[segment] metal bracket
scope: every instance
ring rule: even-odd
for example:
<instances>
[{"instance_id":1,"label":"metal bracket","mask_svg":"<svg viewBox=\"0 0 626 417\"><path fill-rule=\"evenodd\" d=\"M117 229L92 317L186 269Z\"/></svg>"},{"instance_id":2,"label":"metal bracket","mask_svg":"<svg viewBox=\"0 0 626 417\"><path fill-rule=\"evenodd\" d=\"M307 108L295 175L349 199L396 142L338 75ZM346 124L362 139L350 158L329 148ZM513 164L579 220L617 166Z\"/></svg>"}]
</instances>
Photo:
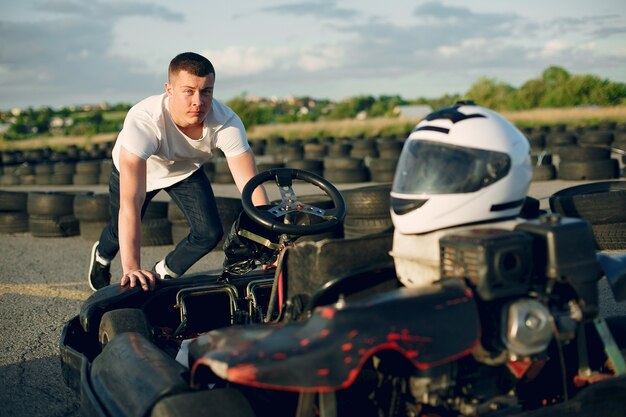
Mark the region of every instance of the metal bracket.
<instances>
[{"instance_id":1,"label":"metal bracket","mask_svg":"<svg viewBox=\"0 0 626 417\"><path fill-rule=\"evenodd\" d=\"M626 363L622 354L614 339L606 322L603 318L596 318L593 322L598 333L603 343L606 355L613 364L615 375L620 376L626 374Z\"/></svg>"}]
</instances>

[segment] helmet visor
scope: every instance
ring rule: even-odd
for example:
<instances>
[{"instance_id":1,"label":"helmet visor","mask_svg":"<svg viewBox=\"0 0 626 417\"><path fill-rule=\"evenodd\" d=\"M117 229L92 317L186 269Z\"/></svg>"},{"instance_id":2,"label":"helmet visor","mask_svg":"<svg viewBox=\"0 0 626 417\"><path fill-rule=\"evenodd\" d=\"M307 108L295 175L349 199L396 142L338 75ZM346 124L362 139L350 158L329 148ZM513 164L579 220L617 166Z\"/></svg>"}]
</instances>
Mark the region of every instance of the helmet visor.
<instances>
[{"instance_id":1,"label":"helmet visor","mask_svg":"<svg viewBox=\"0 0 626 417\"><path fill-rule=\"evenodd\" d=\"M421 140L410 140L403 150L399 160L392 188L392 192L404 194L438 194L469 193L474 192L493 183L506 176L510 170L511 164L510 157L504 153L463 147L437 142Z\"/></svg>"}]
</instances>

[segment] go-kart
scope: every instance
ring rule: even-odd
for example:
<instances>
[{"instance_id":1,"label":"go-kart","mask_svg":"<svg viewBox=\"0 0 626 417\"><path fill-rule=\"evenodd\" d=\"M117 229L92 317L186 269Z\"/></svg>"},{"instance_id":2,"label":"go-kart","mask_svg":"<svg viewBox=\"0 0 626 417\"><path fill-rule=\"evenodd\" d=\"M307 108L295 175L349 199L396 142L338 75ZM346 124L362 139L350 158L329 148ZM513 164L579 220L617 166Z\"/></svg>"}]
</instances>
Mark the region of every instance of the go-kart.
<instances>
[{"instance_id":1,"label":"go-kart","mask_svg":"<svg viewBox=\"0 0 626 417\"><path fill-rule=\"evenodd\" d=\"M340 224L346 210L340 193L331 184L316 175L297 170L274 169L257 175L242 191L244 212L226 242L224 272L215 276L193 276L160 282L153 292L111 286L97 292L84 303L79 315L66 324L59 342L65 383L81 392L83 414L102 416L326 416L549 416L624 415L626 323L623 317L605 318L598 317L598 281L606 275L618 301L626 299L626 258L595 253L590 225L586 221L549 214L519 224L512 230L482 228L447 234L441 240L441 279L424 288L401 287L389 253L391 238L387 233L354 239L336 238L299 242L297 237L326 232ZM301 203L290 186L293 178L317 184L334 202L329 210ZM250 198L256 186L275 179L283 199L273 207L254 207Z\"/></svg>"}]
</instances>

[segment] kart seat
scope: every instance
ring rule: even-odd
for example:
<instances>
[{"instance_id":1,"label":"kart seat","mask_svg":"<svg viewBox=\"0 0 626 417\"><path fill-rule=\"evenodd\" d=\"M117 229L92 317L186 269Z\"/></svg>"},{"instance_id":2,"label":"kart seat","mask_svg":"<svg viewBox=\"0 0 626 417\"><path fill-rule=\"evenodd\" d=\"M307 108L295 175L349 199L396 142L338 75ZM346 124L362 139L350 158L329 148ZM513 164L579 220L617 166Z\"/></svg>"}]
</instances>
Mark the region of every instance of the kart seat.
<instances>
[{"instance_id":1,"label":"kart seat","mask_svg":"<svg viewBox=\"0 0 626 417\"><path fill-rule=\"evenodd\" d=\"M123 415L129 417L143 417L149 414L152 407L162 398L169 395L189 390L185 376L187 369L139 333L121 333L111 340L104 348L101 354L94 359L91 369L91 379L94 390L107 408L109 415Z\"/></svg>"},{"instance_id":2,"label":"kart seat","mask_svg":"<svg viewBox=\"0 0 626 417\"><path fill-rule=\"evenodd\" d=\"M399 286L398 281L393 271L393 260L389 253L391 249L393 235L389 232L348 239L327 239L319 241L303 242L286 248L282 261L283 297L291 319L295 319L318 305L336 302L340 297L355 298ZM383 269L387 273L380 273Z\"/></svg>"}]
</instances>

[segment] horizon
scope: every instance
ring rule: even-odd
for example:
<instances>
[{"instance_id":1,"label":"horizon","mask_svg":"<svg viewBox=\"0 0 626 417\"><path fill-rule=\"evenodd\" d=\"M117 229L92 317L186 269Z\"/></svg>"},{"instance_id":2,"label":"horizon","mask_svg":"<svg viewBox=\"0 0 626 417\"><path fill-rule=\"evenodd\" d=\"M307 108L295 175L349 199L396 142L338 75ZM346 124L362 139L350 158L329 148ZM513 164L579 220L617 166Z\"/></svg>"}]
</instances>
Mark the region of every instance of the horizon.
<instances>
[{"instance_id":1,"label":"horizon","mask_svg":"<svg viewBox=\"0 0 626 417\"><path fill-rule=\"evenodd\" d=\"M594 2L559 0L548 2L529 0L522 5L514 1L493 2L478 0L469 5L461 0L417 1L391 0L383 4L369 0L319 0L303 1L269 0L260 4L251 0L209 6L198 0L186 1L184 10L163 0L78 3L72 0L26 0L3 5L0 31L3 41L0 51L0 109L54 107L58 108L100 104L133 104L147 96L162 93L170 58L188 49L202 54L213 62L217 73L215 98L224 102L243 95L267 98L308 97L336 101L358 96L399 96L408 100L463 94L482 76L519 88L523 82L541 76L541 71L554 64L573 74L591 74L615 82L626 82L626 4L617 0L601 0Z\"/></svg>"}]
</instances>

